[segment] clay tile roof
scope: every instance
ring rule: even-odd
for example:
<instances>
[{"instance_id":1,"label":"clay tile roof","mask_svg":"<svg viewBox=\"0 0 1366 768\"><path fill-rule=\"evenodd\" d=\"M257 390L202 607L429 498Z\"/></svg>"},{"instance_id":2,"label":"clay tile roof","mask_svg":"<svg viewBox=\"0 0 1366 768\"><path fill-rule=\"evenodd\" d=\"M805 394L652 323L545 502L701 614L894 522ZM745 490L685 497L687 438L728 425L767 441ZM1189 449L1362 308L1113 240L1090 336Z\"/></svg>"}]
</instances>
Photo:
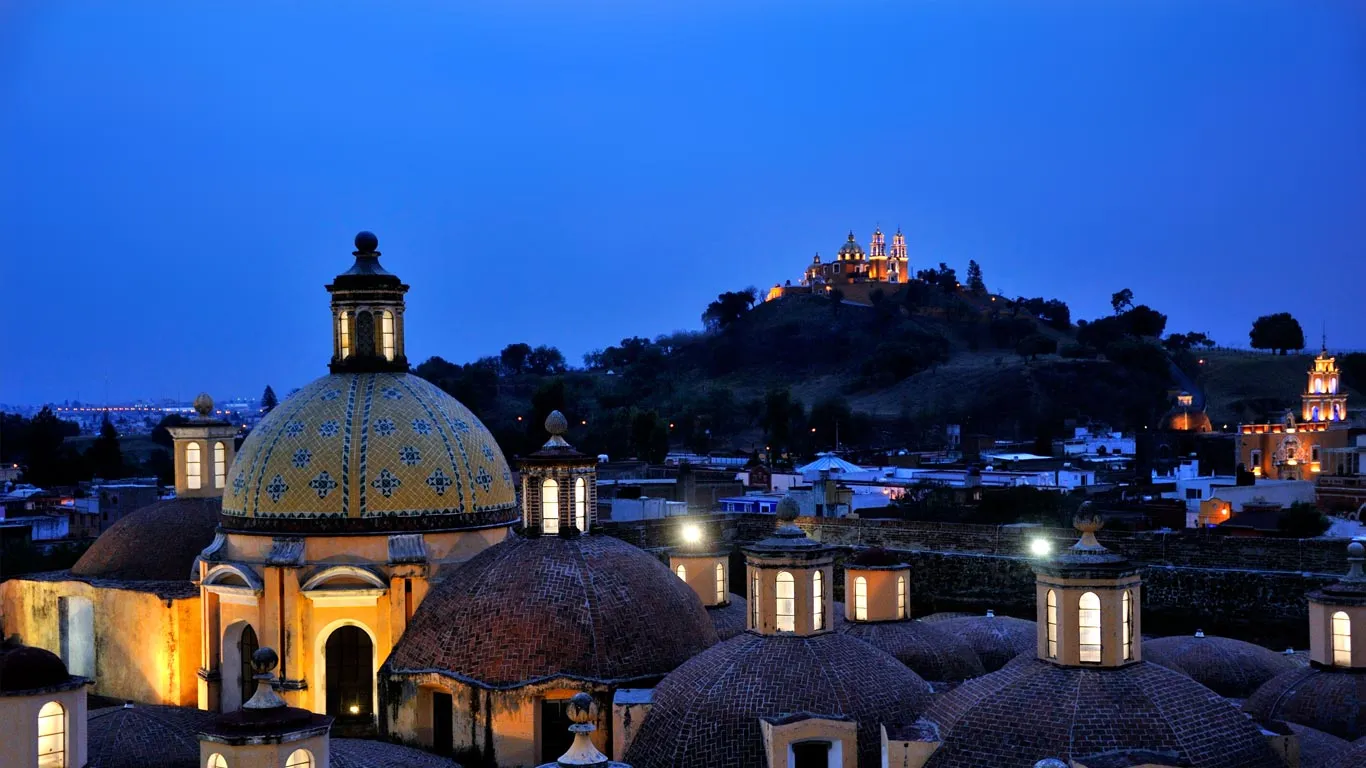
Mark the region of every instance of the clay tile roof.
<instances>
[{"instance_id":1,"label":"clay tile roof","mask_svg":"<svg viewBox=\"0 0 1366 768\"><path fill-rule=\"evenodd\" d=\"M194 559L213 541L222 500L215 498L177 498L148 505L124 517L104 532L71 569L72 574L80 577L136 581L187 581L191 579Z\"/></svg>"},{"instance_id":2,"label":"clay tile roof","mask_svg":"<svg viewBox=\"0 0 1366 768\"><path fill-rule=\"evenodd\" d=\"M976 652L962 639L936 626L913 620L879 622L845 622L837 626L840 631L860 639L892 655L925 680L936 682L956 682L986 674Z\"/></svg>"},{"instance_id":3,"label":"clay tile roof","mask_svg":"<svg viewBox=\"0 0 1366 768\"><path fill-rule=\"evenodd\" d=\"M84 679L70 675L65 665L58 656L44 649L23 645L0 646L0 693L9 694L41 690L73 687L85 683Z\"/></svg>"},{"instance_id":4,"label":"clay tile roof","mask_svg":"<svg viewBox=\"0 0 1366 768\"><path fill-rule=\"evenodd\" d=\"M710 607L705 608L717 633L719 640L724 641L741 633L746 630L748 608L746 599L734 594L729 594L730 601L727 605Z\"/></svg>"},{"instance_id":5,"label":"clay tile roof","mask_svg":"<svg viewBox=\"0 0 1366 768\"><path fill-rule=\"evenodd\" d=\"M1345 671L1335 671L1311 666L1282 673L1261 686L1244 704L1244 710L1259 722L1282 721L1304 725L1349 740L1354 740L1366 736L1366 675Z\"/></svg>"},{"instance_id":6,"label":"clay tile roof","mask_svg":"<svg viewBox=\"0 0 1366 768\"><path fill-rule=\"evenodd\" d=\"M938 698L925 716L939 724L946 738L925 768L974 768L1023 764L1020 756L1046 756L1086 763L1085 757L1138 751L1176 755L1176 761L1161 763L1199 768L1276 768L1283 765L1267 743L1261 729L1224 699L1179 673L1145 662L1109 669L1063 667L1033 658L1021 658L996 672L967 682Z\"/></svg>"},{"instance_id":7,"label":"clay tile roof","mask_svg":"<svg viewBox=\"0 0 1366 768\"><path fill-rule=\"evenodd\" d=\"M1224 697L1243 699L1251 695L1257 688L1277 675L1300 667L1294 659L1266 648L1236 639L1213 636L1182 635L1142 641L1143 659L1185 674Z\"/></svg>"},{"instance_id":8,"label":"clay tile roof","mask_svg":"<svg viewBox=\"0 0 1366 768\"><path fill-rule=\"evenodd\" d=\"M383 668L389 673L435 672L489 688L510 688L561 676L607 683L663 676L690 657L717 643L716 630L694 592L655 557L621 540L601 535L524 537L512 535L503 542L485 550L447 576L423 602Z\"/></svg>"},{"instance_id":9,"label":"clay tile roof","mask_svg":"<svg viewBox=\"0 0 1366 768\"><path fill-rule=\"evenodd\" d=\"M213 719L214 713L190 708L152 705L136 705L131 707L113 707L90 711L88 719L88 768L187 768L198 765L200 753L197 733Z\"/></svg>"},{"instance_id":10,"label":"clay tile roof","mask_svg":"<svg viewBox=\"0 0 1366 768\"><path fill-rule=\"evenodd\" d=\"M876 765L880 757L880 724L912 724L929 702L930 686L890 656L854 638L836 632L812 636L762 636L746 632L695 657L665 678L655 689L652 706L624 760L636 768L749 768L767 762L758 719L801 713L847 717L858 723L859 765Z\"/></svg>"},{"instance_id":11,"label":"clay tile roof","mask_svg":"<svg viewBox=\"0 0 1366 768\"><path fill-rule=\"evenodd\" d=\"M1022 653L1037 653L1037 631L1035 622L1006 616L979 616L951 618L936 623L935 627L961 638L977 654L985 671L990 672L1000 669Z\"/></svg>"}]
</instances>

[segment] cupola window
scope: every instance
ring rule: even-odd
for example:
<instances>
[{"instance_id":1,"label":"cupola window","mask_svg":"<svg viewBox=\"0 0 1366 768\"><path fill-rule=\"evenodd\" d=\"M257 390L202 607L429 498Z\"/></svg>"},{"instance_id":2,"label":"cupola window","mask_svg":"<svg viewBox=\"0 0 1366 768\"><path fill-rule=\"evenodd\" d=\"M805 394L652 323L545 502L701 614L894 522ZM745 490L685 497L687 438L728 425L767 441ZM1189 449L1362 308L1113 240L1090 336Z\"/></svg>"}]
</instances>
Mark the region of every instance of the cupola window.
<instances>
[{"instance_id":1,"label":"cupola window","mask_svg":"<svg viewBox=\"0 0 1366 768\"><path fill-rule=\"evenodd\" d=\"M210 756L206 764L206 768L229 768L227 761L221 753L213 753Z\"/></svg>"},{"instance_id":2,"label":"cupola window","mask_svg":"<svg viewBox=\"0 0 1366 768\"><path fill-rule=\"evenodd\" d=\"M66 721L66 712L63 706L55 701L49 701L42 706L39 712L38 723L37 765L41 768L67 768Z\"/></svg>"},{"instance_id":3,"label":"cupola window","mask_svg":"<svg viewBox=\"0 0 1366 768\"><path fill-rule=\"evenodd\" d=\"M676 568L676 574L680 580L682 580L686 582L687 578L686 568L683 564L679 564Z\"/></svg>"},{"instance_id":4,"label":"cupola window","mask_svg":"<svg viewBox=\"0 0 1366 768\"><path fill-rule=\"evenodd\" d=\"M1133 641L1132 602L1131 591L1125 590L1122 595L1122 619L1121 632L1123 647L1123 658L1127 661L1133 659Z\"/></svg>"},{"instance_id":5,"label":"cupola window","mask_svg":"<svg viewBox=\"0 0 1366 768\"><path fill-rule=\"evenodd\" d=\"M185 448L186 483L187 489L196 490L202 488L201 460L201 445L197 442L189 442Z\"/></svg>"},{"instance_id":6,"label":"cupola window","mask_svg":"<svg viewBox=\"0 0 1366 768\"><path fill-rule=\"evenodd\" d=\"M213 487L216 489L222 489L225 485L225 481L227 465L226 456L226 448L223 442L215 442L213 449L213 458L214 474Z\"/></svg>"},{"instance_id":7,"label":"cupola window","mask_svg":"<svg viewBox=\"0 0 1366 768\"><path fill-rule=\"evenodd\" d=\"M559 527L559 512L558 505L559 501L558 484L554 479L545 479L542 485L541 503L542 509L542 530L546 533L558 533Z\"/></svg>"},{"instance_id":8,"label":"cupola window","mask_svg":"<svg viewBox=\"0 0 1366 768\"><path fill-rule=\"evenodd\" d=\"M1046 651L1048 658L1056 659L1058 655L1058 608L1056 591L1049 589L1046 595Z\"/></svg>"},{"instance_id":9,"label":"cupola window","mask_svg":"<svg viewBox=\"0 0 1366 768\"><path fill-rule=\"evenodd\" d=\"M1100 663L1102 654L1101 637L1101 613L1100 600L1094 592L1085 592L1079 599L1079 655L1081 663Z\"/></svg>"},{"instance_id":10,"label":"cupola window","mask_svg":"<svg viewBox=\"0 0 1366 768\"><path fill-rule=\"evenodd\" d=\"M776 629L781 632L795 632L795 581L792 573L782 571L777 574L775 592L775 607Z\"/></svg>"},{"instance_id":11,"label":"cupola window","mask_svg":"<svg viewBox=\"0 0 1366 768\"><path fill-rule=\"evenodd\" d=\"M574 489L574 498L575 524L580 532L587 532L587 484L585 479L581 477L575 480Z\"/></svg>"},{"instance_id":12,"label":"cupola window","mask_svg":"<svg viewBox=\"0 0 1366 768\"><path fill-rule=\"evenodd\" d=\"M854 601L854 618L861 621L867 619L867 581L865 577L860 576L855 578Z\"/></svg>"},{"instance_id":13,"label":"cupola window","mask_svg":"<svg viewBox=\"0 0 1366 768\"><path fill-rule=\"evenodd\" d=\"M822 576L821 571L814 571L812 575L813 615L812 627L814 631L824 629L824 606Z\"/></svg>"},{"instance_id":14,"label":"cupola window","mask_svg":"<svg viewBox=\"0 0 1366 768\"><path fill-rule=\"evenodd\" d=\"M897 580L897 619L904 619L908 614L906 583L904 575L898 575Z\"/></svg>"},{"instance_id":15,"label":"cupola window","mask_svg":"<svg viewBox=\"0 0 1366 768\"><path fill-rule=\"evenodd\" d=\"M342 312L339 316L338 322L339 344L340 356L343 360L351 356L351 341L350 318L348 312Z\"/></svg>"},{"instance_id":16,"label":"cupola window","mask_svg":"<svg viewBox=\"0 0 1366 768\"><path fill-rule=\"evenodd\" d=\"M727 594L726 586L725 569L722 563L715 564L716 598L717 603L721 603L725 602Z\"/></svg>"},{"instance_id":17,"label":"cupola window","mask_svg":"<svg viewBox=\"0 0 1366 768\"><path fill-rule=\"evenodd\" d=\"M383 355L387 361L394 361L396 353L395 340L394 317L392 312L386 310L381 313L381 347Z\"/></svg>"},{"instance_id":18,"label":"cupola window","mask_svg":"<svg viewBox=\"0 0 1366 768\"><path fill-rule=\"evenodd\" d=\"M1332 637L1333 665L1347 667L1351 666L1351 624L1349 616L1346 612L1338 611L1332 615Z\"/></svg>"},{"instance_id":19,"label":"cupola window","mask_svg":"<svg viewBox=\"0 0 1366 768\"><path fill-rule=\"evenodd\" d=\"M752 628L757 630L760 626L761 622L760 617L760 581L758 573L756 571L752 577L750 602L751 610Z\"/></svg>"},{"instance_id":20,"label":"cupola window","mask_svg":"<svg viewBox=\"0 0 1366 768\"><path fill-rule=\"evenodd\" d=\"M285 768L314 768L314 762L312 754L308 750L302 749L298 749L290 754L285 764Z\"/></svg>"}]
</instances>

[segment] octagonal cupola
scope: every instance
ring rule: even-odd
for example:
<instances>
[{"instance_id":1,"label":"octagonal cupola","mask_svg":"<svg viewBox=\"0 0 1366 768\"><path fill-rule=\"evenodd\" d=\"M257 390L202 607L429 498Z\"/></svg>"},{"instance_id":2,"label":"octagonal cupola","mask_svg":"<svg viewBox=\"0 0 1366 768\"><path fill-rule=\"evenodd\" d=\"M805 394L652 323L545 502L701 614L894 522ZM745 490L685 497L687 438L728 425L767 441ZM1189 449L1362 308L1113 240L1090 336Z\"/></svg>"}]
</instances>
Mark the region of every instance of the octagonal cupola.
<instances>
[{"instance_id":1,"label":"octagonal cupola","mask_svg":"<svg viewBox=\"0 0 1366 768\"><path fill-rule=\"evenodd\" d=\"M683 525L681 532L682 544L670 551L669 568L697 594L704 607L713 608L730 605L730 596L728 587L729 569L729 552L711 542L698 524L690 523Z\"/></svg>"},{"instance_id":2,"label":"octagonal cupola","mask_svg":"<svg viewBox=\"0 0 1366 768\"><path fill-rule=\"evenodd\" d=\"M539 450L518 460L521 483L524 531L532 535L575 535L589 532L597 524L596 473L597 459L576 450L563 438L568 430L568 420L557 409L547 416L544 427L551 437Z\"/></svg>"},{"instance_id":3,"label":"octagonal cupola","mask_svg":"<svg viewBox=\"0 0 1366 768\"><path fill-rule=\"evenodd\" d=\"M1140 625L1140 568L1123 556L1108 550L1094 536L1103 525L1101 518L1086 515L1084 511L1074 522L1082 535L1078 542L1059 555L1035 563L1037 599L1038 658L1063 666L1098 667L1120 667L1136 662L1141 658Z\"/></svg>"},{"instance_id":4,"label":"octagonal cupola","mask_svg":"<svg viewBox=\"0 0 1366 768\"><path fill-rule=\"evenodd\" d=\"M1348 547L1349 572L1337 582L1307 594L1310 628L1310 662L1317 666L1347 669L1366 669L1366 644L1359 639L1366 636L1366 571L1362 568L1366 560L1366 547L1359 541L1352 541Z\"/></svg>"},{"instance_id":5,"label":"octagonal cupola","mask_svg":"<svg viewBox=\"0 0 1366 768\"><path fill-rule=\"evenodd\" d=\"M748 631L764 635L785 635L808 636L830 632L834 625L832 586L834 548L808 538L794 522L798 514L798 504L790 495L778 503L776 529L770 537L745 548L750 613L745 624Z\"/></svg>"},{"instance_id":6,"label":"octagonal cupola","mask_svg":"<svg viewBox=\"0 0 1366 768\"><path fill-rule=\"evenodd\" d=\"M331 303L334 350L329 369L334 373L349 372L406 372L408 368L404 344L403 322L404 296L410 287L380 266L377 236L364 231L355 236L354 264L325 287L331 295Z\"/></svg>"},{"instance_id":7,"label":"octagonal cupola","mask_svg":"<svg viewBox=\"0 0 1366 768\"><path fill-rule=\"evenodd\" d=\"M854 622L879 622L905 620L910 617L909 597L910 579L910 566L899 557L879 548L860 551L844 562L845 619Z\"/></svg>"}]
</instances>

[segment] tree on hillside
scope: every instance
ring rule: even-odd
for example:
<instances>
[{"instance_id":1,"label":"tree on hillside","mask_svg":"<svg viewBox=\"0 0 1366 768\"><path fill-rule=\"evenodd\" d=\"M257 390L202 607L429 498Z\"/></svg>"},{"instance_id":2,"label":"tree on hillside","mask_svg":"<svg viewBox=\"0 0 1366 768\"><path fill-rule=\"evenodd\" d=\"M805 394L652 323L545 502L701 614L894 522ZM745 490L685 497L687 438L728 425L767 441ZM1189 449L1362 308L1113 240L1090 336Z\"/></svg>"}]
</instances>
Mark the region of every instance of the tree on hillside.
<instances>
[{"instance_id":1,"label":"tree on hillside","mask_svg":"<svg viewBox=\"0 0 1366 768\"><path fill-rule=\"evenodd\" d=\"M1130 288L1125 288L1111 295L1111 303L1114 314L1119 315L1125 311L1133 307L1133 292Z\"/></svg>"},{"instance_id":2,"label":"tree on hillside","mask_svg":"<svg viewBox=\"0 0 1366 768\"><path fill-rule=\"evenodd\" d=\"M1065 331L1071 328L1070 309L1063 301L1055 299L1046 300L1038 316L1051 327Z\"/></svg>"},{"instance_id":3,"label":"tree on hillside","mask_svg":"<svg viewBox=\"0 0 1366 768\"><path fill-rule=\"evenodd\" d=\"M278 398L270 385L266 385L260 400L261 404L261 411L263 415L271 412L278 404Z\"/></svg>"},{"instance_id":4,"label":"tree on hillside","mask_svg":"<svg viewBox=\"0 0 1366 768\"><path fill-rule=\"evenodd\" d=\"M1282 312L1260 317L1255 321L1249 334L1252 348L1257 349L1268 349L1283 355L1289 350L1299 350L1305 346L1303 331L1298 321L1287 312Z\"/></svg>"},{"instance_id":5,"label":"tree on hillside","mask_svg":"<svg viewBox=\"0 0 1366 768\"><path fill-rule=\"evenodd\" d=\"M1313 538L1322 534L1331 526L1331 521L1312 502L1297 502L1280 513L1277 522L1279 532L1285 536L1297 538Z\"/></svg>"},{"instance_id":6,"label":"tree on hillside","mask_svg":"<svg viewBox=\"0 0 1366 768\"><path fill-rule=\"evenodd\" d=\"M763 407L760 417L760 425L764 432L766 441L775 454L781 453L791 445L793 437L792 432L792 425L795 420L800 420L803 414L802 404L793 401L789 391L785 389L775 389L769 391L764 398Z\"/></svg>"},{"instance_id":7,"label":"tree on hillside","mask_svg":"<svg viewBox=\"0 0 1366 768\"><path fill-rule=\"evenodd\" d=\"M512 375L523 373L526 369L527 361L533 350L528 343L515 343L507 345L500 353L499 360L505 374Z\"/></svg>"},{"instance_id":8,"label":"tree on hillside","mask_svg":"<svg viewBox=\"0 0 1366 768\"><path fill-rule=\"evenodd\" d=\"M1032 361L1040 354L1053 354L1057 352L1057 344L1056 340L1038 333L1033 333L1020 340L1016 348L1017 354Z\"/></svg>"},{"instance_id":9,"label":"tree on hillside","mask_svg":"<svg viewBox=\"0 0 1366 768\"><path fill-rule=\"evenodd\" d=\"M46 405L29 423L28 442L26 454L27 465L25 481L41 487L71 482L76 479L71 466L64 455L63 444L65 437L79 435L79 425L61 419Z\"/></svg>"},{"instance_id":10,"label":"tree on hillside","mask_svg":"<svg viewBox=\"0 0 1366 768\"><path fill-rule=\"evenodd\" d=\"M967 286L969 293L976 296L980 296L988 292L984 283L981 267L975 260L970 260L968 264L967 273Z\"/></svg>"},{"instance_id":11,"label":"tree on hillside","mask_svg":"<svg viewBox=\"0 0 1366 768\"><path fill-rule=\"evenodd\" d=\"M168 449L173 448L173 439L167 427L174 426L180 426L189 423L189 419L182 414L172 413L163 417L153 429L151 433L152 441Z\"/></svg>"},{"instance_id":12,"label":"tree on hillside","mask_svg":"<svg viewBox=\"0 0 1366 768\"><path fill-rule=\"evenodd\" d=\"M741 291L727 292L718 295L717 299L709 304L702 316L704 327L712 331L718 331L723 330L738 320L754 306L758 299L758 293L756 288L750 287Z\"/></svg>"},{"instance_id":13,"label":"tree on hillside","mask_svg":"<svg viewBox=\"0 0 1366 768\"><path fill-rule=\"evenodd\" d=\"M124 476L124 462L119 442L119 434L106 413L103 419L99 436L86 452L86 459L95 476L106 479L119 478Z\"/></svg>"},{"instance_id":14,"label":"tree on hillside","mask_svg":"<svg viewBox=\"0 0 1366 768\"><path fill-rule=\"evenodd\" d=\"M839 311L845 299L845 295L842 290L835 288L828 292L827 296L830 303L831 308L834 313Z\"/></svg>"},{"instance_id":15,"label":"tree on hillside","mask_svg":"<svg viewBox=\"0 0 1366 768\"><path fill-rule=\"evenodd\" d=\"M564 356L557 348L544 345L532 349L525 359L525 372L537 375L555 375L565 372L567 368Z\"/></svg>"},{"instance_id":16,"label":"tree on hillside","mask_svg":"<svg viewBox=\"0 0 1366 768\"><path fill-rule=\"evenodd\" d=\"M1139 305L1129 310L1122 315L1129 333L1136 337L1160 337L1166 328L1167 316L1145 305Z\"/></svg>"},{"instance_id":17,"label":"tree on hillside","mask_svg":"<svg viewBox=\"0 0 1366 768\"><path fill-rule=\"evenodd\" d=\"M1187 351L1197 348L1212 348L1216 343L1206 334L1202 332L1191 332L1189 333L1177 333L1169 335L1162 343L1164 347L1170 351Z\"/></svg>"}]
</instances>

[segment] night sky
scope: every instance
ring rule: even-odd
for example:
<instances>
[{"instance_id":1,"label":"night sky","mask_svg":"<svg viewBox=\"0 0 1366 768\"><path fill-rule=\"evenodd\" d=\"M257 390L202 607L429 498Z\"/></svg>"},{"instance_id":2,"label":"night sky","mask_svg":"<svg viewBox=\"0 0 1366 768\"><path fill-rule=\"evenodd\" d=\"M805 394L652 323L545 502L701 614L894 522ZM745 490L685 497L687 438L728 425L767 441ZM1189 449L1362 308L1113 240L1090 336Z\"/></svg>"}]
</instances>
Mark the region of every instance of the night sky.
<instances>
[{"instance_id":1,"label":"night sky","mask_svg":"<svg viewBox=\"0 0 1366 768\"><path fill-rule=\"evenodd\" d=\"M1064 298L1078 319L1108 312L1109 293L1124 287L1171 316L1169 331L1205 330L1222 343L1246 346L1249 323L1262 312L1292 311L1315 341L1323 321L1336 348L1366 348L1360 313L1366 244L1366 4L1358 0L1261 0L774 2L245 2L0 0L0 275L6 310L0 357L0 402L175 396L257 395L268 382L282 393L324 373L330 350L325 282L348 267L356 230L377 232L385 266L409 282L408 357L469 361L516 341L557 345L572 359L624 337L700 327L699 314L717 292L797 278L815 250L831 257L851 227L865 247L873 226L906 231L913 267L978 260L993 291Z\"/></svg>"}]
</instances>

